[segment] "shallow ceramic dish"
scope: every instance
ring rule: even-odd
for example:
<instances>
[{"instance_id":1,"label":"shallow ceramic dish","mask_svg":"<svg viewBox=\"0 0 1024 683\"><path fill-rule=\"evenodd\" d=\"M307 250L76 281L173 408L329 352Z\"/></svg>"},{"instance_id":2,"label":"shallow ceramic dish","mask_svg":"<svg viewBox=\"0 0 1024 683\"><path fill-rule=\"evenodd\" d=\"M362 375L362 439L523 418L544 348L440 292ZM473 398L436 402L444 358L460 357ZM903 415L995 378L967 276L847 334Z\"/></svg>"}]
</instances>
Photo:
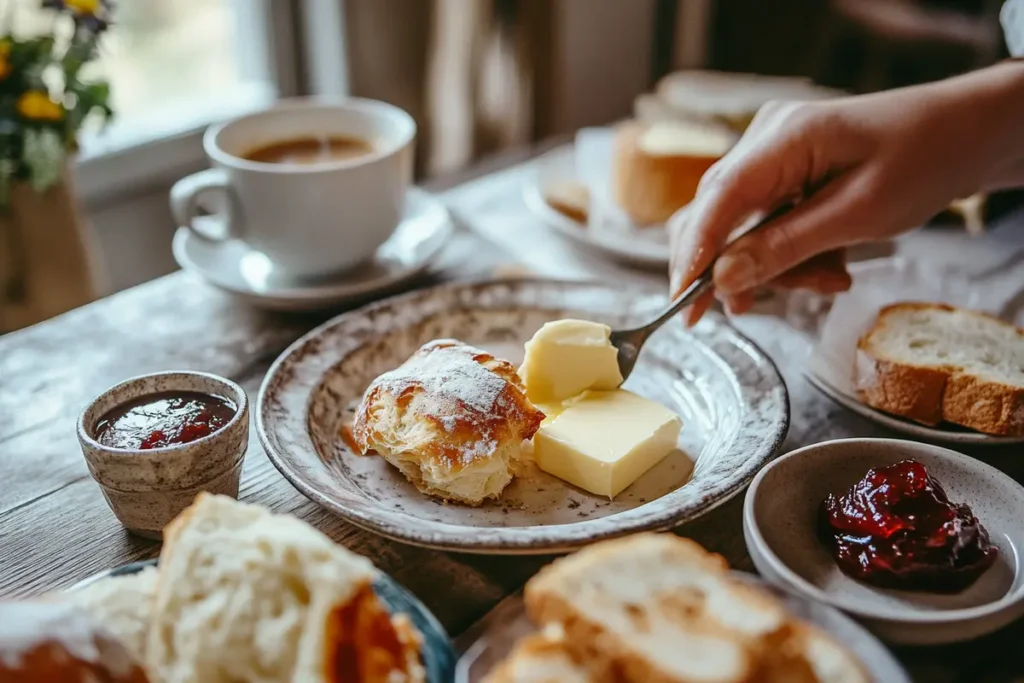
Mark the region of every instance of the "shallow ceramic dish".
<instances>
[{"instance_id":1,"label":"shallow ceramic dish","mask_svg":"<svg viewBox=\"0 0 1024 683\"><path fill-rule=\"evenodd\" d=\"M773 456L785 436L788 422L788 397L782 380L770 359L718 316L709 316L690 333L682 324L668 324L649 340L626 387L664 404L680 414L684 424L678 449L613 501L591 495L539 471L531 472L508 487L499 501L476 508L447 504L424 495L381 458L356 455L341 436L370 381L405 361L421 344L436 338L458 338L519 364L525 343L544 322L565 317L589 318L617 326L642 321L663 304L663 297L599 284L523 279L438 287L387 300L338 317L296 341L272 366L261 388L256 413L257 433L271 460L296 487L313 500L362 527L407 543L470 552L541 553L566 550L589 542L642 530L669 528L699 516L742 490L762 465Z\"/></svg>"},{"instance_id":2,"label":"shallow ceramic dish","mask_svg":"<svg viewBox=\"0 0 1024 683\"><path fill-rule=\"evenodd\" d=\"M249 407L246 392L234 382L212 374L192 371L170 371L138 376L124 381L105 391L83 410L77 424L78 438L90 472L118 520L131 532L147 538L160 539L164 527L192 502L200 491L237 497L243 461L248 448L249 426ZM204 437L190 442L143 450L114 448L100 443L94 436L96 422L113 408L141 397L168 391L198 392L225 398L235 406L235 414L223 427Z\"/></svg>"},{"instance_id":3,"label":"shallow ceramic dish","mask_svg":"<svg viewBox=\"0 0 1024 683\"><path fill-rule=\"evenodd\" d=\"M910 678L892 654L869 632L834 608L775 588L753 575L740 572L732 572L736 578L766 589L782 601L791 614L819 627L834 637L857 657L870 677L877 683L910 683ZM468 631L464 640L460 637L460 645L465 653L459 661L455 673L455 683L481 683L489 672L508 654L518 638L537 630L525 613L522 599L518 594L503 602Z\"/></svg>"},{"instance_id":4,"label":"shallow ceramic dish","mask_svg":"<svg viewBox=\"0 0 1024 683\"><path fill-rule=\"evenodd\" d=\"M884 439L844 439L801 448L776 460L757 474L746 495L743 522L748 551L761 574L775 584L846 611L888 641L909 644L938 644L971 639L996 630L1024 614L1024 572L1019 555L1024 548L1024 526L1019 522L1024 505L1024 488L1002 472L973 458L940 447L908 441ZM841 493L862 478L871 467L893 464L909 457L919 462L943 485L952 502L968 504L1000 550L998 561L969 588L956 596L880 589L853 580L841 572L817 537L817 511L827 493Z\"/></svg>"},{"instance_id":5,"label":"shallow ceramic dish","mask_svg":"<svg viewBox=\"0 0 1024 683\"><path fill-rule=\"evenodd\" d=\"M424 666L427 672L427 683L447 683L452 680L456 658L450 639L444 629L429 610L412 594L386 574L380 573L374 583L374 590L392 614L401 613L407 614L417 629L423 636L423 645L421 650ZM156 566L158 562L154 559L126 565L94 575L73 586L70 590L74 590L106 578L138 573L148 566Z\"/></svg>"}]
</instances>

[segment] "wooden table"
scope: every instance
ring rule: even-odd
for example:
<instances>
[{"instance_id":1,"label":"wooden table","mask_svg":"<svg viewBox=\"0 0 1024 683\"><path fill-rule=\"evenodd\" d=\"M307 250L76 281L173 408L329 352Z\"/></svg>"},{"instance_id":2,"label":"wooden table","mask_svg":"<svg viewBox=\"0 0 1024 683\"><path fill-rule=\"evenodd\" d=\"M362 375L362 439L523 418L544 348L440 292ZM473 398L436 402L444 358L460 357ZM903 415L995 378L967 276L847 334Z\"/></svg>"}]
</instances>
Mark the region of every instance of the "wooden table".
<instances>
[{"instance_id":1,"label":"wooden table","mask_svg":"<svg viewBox=\"0 0 1024 683\"><path fill-rule=\"evenodd\" d=\"M269 365L291 341L332 314L290 315L269 313L248 308L187 274L177 273L118 294L48 322L0 338L0 596L25 596L67 586L104 569L157 555L157 544L128 535L112 516L95 483L89 477L75 437L75 419L89 400L112 384L136 374L171 369L203 370L232 378L254 396ZM460 555L404 546L352 526L308 501L280 476L252 435L240 497L308 520L340 543L368 557L419 596L454 636L464 631L503 598L516 591L549 558ZM520 188L530 166L517 166L489 174L443 193L462 225L433 272L416 284L491 276L500 266L522 261L534 271L566 277L601 277L639 286L663 286L661 274L630 271L575 249L543 229L521 203ZM762 315L743 319L738 325L775 359L789 385L793 415L785 450L836 436L888 435L884 430L845 411L819 396L802 377L800 368L811 341L778 317ZM1013 650L1024 637L1024 627L1019 624L982 641L957 647L902 649L897 653L920 681L1008 681L1024 673L1024 659ZM679 530L726 557L736 568L752 569L741 534L739 498ZM1002 256L998 249L955 245L956 254L983 268ZM1024 481L1024 460L1019 452L984 453L984 457Z\"/></svg>"}]
</instances>

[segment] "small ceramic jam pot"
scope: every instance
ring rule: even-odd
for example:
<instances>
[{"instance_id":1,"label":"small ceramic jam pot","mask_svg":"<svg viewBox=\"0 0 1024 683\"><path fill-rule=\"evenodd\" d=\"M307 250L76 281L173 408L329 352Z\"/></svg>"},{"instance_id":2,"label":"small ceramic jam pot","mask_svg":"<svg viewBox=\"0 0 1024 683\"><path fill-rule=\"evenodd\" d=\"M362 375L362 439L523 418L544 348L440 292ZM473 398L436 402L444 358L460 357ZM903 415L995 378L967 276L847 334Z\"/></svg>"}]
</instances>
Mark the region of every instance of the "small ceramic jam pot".
<instances>
[{"instance_id":1,"label":"small ceramic jam pot","mask_svg":"<svg viewBox=\"0 0 1024 683\"><path fill-rule=\"evenodd\" d=\"M161 539L163 527L189 505L200 490L237 497L242 466L248 444L249 416L248 400L243 388L226 379L202 372L175 371L139 376L122 382L100 395L81 413L76 430L91 476L96 480L116 517L131 532L148 538Z\"/></svg>"}]
</instances>

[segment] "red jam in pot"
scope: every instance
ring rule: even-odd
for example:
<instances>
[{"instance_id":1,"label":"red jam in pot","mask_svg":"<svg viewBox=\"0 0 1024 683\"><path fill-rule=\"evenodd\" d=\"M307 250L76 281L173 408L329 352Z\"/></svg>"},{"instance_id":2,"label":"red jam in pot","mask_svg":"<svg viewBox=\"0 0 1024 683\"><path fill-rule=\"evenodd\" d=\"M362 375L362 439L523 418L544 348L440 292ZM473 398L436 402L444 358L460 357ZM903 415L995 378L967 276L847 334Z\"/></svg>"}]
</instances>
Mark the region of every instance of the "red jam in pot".
<instances>
[{"instance_id":1,"label":"red jam in pot","mask_svg":"<svg viewBox=\"0 0 1024 683\"><path fill-rule=\"evenodd\" d=\"M947 593L958 592L968 587L995 562L999 550L990 542L987 532L968 506L951 503L941 485L917 461L907 460L891 466L872 469L842 496L829 495L820 507L820 533L841 570L851 577L879 587Z\"/></svg>"},{"instance_id":2,"label":"red jam in pot","mask_svg":"<svg viewBox=\"0 0 1024 683\"><path fill-rule=\"evenodd\" d=\"M143 450L188 443L210 435L222 428L231 420L237 411L236 406L223 398L198 392L183 392L154 393L115 407L98 420L94 429L95 438L103 445L114 448L137 450Z\"/></svg>"}]
</instances>

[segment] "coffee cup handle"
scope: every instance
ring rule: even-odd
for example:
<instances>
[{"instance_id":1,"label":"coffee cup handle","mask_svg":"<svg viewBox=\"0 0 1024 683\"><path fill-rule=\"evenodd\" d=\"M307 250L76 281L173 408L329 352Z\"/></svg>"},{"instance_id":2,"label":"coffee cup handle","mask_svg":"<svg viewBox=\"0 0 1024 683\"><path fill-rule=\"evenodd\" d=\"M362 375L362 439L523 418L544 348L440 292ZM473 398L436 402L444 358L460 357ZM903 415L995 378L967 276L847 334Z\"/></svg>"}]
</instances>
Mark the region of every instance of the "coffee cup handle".
<instances>
[{"instance_id":1,"label":"coffee cup handle","mask_svg":"<svg viewBox=\"0 0 1024 683\"><path fill-rule=\"evenodd\" d=\"M226 173L220 168L211 168L188 176L177 181L172 187L170 193L170 205L173 217L178 225L186 227L197 237L208 242L221 242L239 236L239 228L230 184ZM199 199L205 192L216 192L225 196L224 231L213 232L196 225L195 219L199 214Z\"/></svg>"}]
</instances>

